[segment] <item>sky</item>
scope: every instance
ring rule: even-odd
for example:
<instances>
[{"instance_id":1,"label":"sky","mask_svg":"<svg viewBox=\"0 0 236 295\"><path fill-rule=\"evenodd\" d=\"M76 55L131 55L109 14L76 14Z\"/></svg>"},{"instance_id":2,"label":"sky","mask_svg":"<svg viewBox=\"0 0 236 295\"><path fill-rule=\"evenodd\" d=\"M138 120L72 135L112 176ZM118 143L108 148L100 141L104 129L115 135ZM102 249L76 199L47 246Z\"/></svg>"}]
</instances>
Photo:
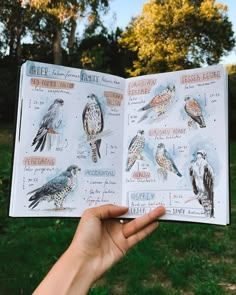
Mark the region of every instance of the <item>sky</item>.
<instances>
[{"instance_id":1,"label":"sky","mask_svg":"<svg viewBox=\"0 0 236 295\"><path fill-rule=\"evenodd\" d=\"M149 2L146 0L110 0L110 11L108 19L107 17L107 22L108 26L114 29L118 26L124 29L130 21L132 17L139 15L142 11L142 7L144 3ZM228 6L228 11L227 13L231 22L232 22L234 31L236 37L236 0L219 0L215 2L219 2ZM222 57L221 63L226 64L236 64L236 47L227 57ZM115 15L115 19L112 18L113 15Z\"/></svg>"}]
</instances>

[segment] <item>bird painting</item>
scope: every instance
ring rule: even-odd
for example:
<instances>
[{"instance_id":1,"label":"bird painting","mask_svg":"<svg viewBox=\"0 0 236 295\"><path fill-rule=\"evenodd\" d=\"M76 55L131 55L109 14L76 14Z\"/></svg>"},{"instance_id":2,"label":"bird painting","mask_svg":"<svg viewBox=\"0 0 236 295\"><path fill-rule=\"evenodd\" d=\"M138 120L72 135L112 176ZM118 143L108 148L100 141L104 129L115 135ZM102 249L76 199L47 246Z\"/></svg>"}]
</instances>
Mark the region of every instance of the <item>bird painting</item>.
<instances>
[{"instance_id":1,"label":"bird painting","mask_svg":"<svg viewBox=\"0 0 236 295\"><path fill-rule=\"evenodd\" d=\"M136 135L131 141L128 150L128 156L126 166L126 171L130 171L137 159L139 159L144 148L145 143L144 130L139 130Z\"/></svg>"},{"instance_id":2,"label":"bird painting","mask_svg":"<svg viewBox=\"0 0 236 295\"><path fill-rule=\"evenodd\" d=\"M92 94L87 96L88 101L83 111L82 115L83 127L85 132L87 136L87 140L90 144L91 149L92 161L97 164L98 158L98 157L101 158L100 152L101 138L98 138L99 134L103 131L104 125L104 121L102 109L101 105L96 95Z\"/></svg>"},{"instance_id":3,"label":"bird painting","mask_svg":"<svg viewBox=\"0 0 236 295\"><path fill-rule=\"evenodd\" d=\"M140 122L148 118L149 118L150 114L152 114L152 111L154 111L157 117L160 116L166 112L167 110L173 103L175 95L175 86L171 84L167 86L167 87L152 98L147 105L143 106L139 111L145 111L144 115L143 115L139 121Z\"/></svg>"},{"instance_id":4,"label":"bird painting","mask_svg":"<svg viewBox=\"0 0 236 295\"><path fill-rule=\"evenodd\" d=\"M34 209L40 203L43 201L47 201L49 202L54 201L55 209L57 210L64 209L63 204L65 200L69 193L73 191L77 184L77 174L80 169L77 165L72 165L67 168L67 169L57 176L46 183L42 186L28 193L28 195L33 194L29 199L30 203L29 208Z\"/></svg>"},{"instance_id":5,"label":"bird painting","mask_svg":"<svg viewBox=\"0 0 236 295\"><path fill-rule=\"evenodd\" d=\"M34 151L40 150L41 153L44 149L48 134L57 134L56 130L61 124L63 116L63 109L64 101L61 99L55 99L53 103L49 108L43 117L41 122L37 133L33 140L32 145L33 146L35 146Z\"/></svg>"},{"instance_id":6,"label":"bird painting","mask_svg":"<svg viewBox=\"0 0 236 295\"><path fill-rule=\"evenodd\" d=\"M190 176L192 184L192 188L196 198L198 199L199 203L203 206L205 215L208 217L214 217L214 173L213 169L210 164L207 160L206 158L207 154L204 150L201 150L197 151L195 160L194 160L189 169Z\"/></svg>"},{"instance_id":7,"label":"bird painting","mask_svg":"<svg viewBox=\"0 0 236 295\"><path fill-rule=\"evenodd\" d=\"M206 127L206 126L202 112L202 109L200 105L197 101L197 100L192 97L188 96L186 96L185 99L185 104L184 108L190 119L188 123L189 126L193 128L194 124L198 124L200 128L202 128Z\"/></svg>"},{"instance_id":8,"label":"bird painting","mask_svg":"<svg viewBox=\"0 0 236 295\"><path fill-rule=\"evenodd\" d=\"M163 143L159 143L161 144L158 144L155 157L157 163L160 167L160 169L158 171L158 175L162 176L163 180L166 180L167 178L168 172L172 172L176 174L177 176L182 177L182 176L174 162L170 155L165 148L165 146Z\"/></svg>"}]
</instances>

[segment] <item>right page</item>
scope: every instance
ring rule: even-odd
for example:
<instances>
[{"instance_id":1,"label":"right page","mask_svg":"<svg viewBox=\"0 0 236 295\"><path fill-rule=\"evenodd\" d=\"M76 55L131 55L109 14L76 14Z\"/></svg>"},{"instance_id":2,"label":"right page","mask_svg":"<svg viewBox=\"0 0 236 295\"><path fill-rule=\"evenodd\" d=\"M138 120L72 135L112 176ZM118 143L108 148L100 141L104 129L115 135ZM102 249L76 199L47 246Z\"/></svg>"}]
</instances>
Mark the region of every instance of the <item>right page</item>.
<instances>
[{"instance_id":1,"label":"right page","mask_svg":"<svg viewBox=\"0 0 236 295\"><path fill-rule=\"evenodd\" d=\"M162 219L219 224L229 224L229 218L228 127L228 117L227 74L222 64L203 68L167 73L143 76L132 78L126 80L125 119L125 128L123 162L123 203L129 207L128 217L135 217L147 213L158 205L165 205L167 214Z\"/></svg>"}]
</instances>

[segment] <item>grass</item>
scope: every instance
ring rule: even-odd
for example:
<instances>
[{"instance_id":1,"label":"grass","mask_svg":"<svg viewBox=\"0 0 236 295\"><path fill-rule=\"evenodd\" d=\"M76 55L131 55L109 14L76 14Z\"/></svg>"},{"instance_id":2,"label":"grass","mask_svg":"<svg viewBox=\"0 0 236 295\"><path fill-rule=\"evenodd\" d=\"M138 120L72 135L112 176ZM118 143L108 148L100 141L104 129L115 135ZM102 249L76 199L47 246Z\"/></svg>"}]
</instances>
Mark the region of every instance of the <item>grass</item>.
<instances>
[{"instance_id":1,"label":"grass","mask_svg":"<svg viewBox=\"0 0 236 295\"><path fill-rule=\"evenodd\" d=\"M236 149L236 142L232 142L231 147L231 192L232 224L228 226L216 226L212 225L169 222L162 222L158 230L131 250L124 258L99 280L90 290L90 295L132 295L176 295L180 294L213 295L236 294L236 288ZM70 242L79 220L72 218L11 218L7 217L10 166L11 156L11 136L5 130L4 136L0 136L0 156L1 161L0 176L0 215L5 217L0 218L0 258L1 262L0 283L0 295L30 294L42 279L53 264L63 252Z\"/></svg>"}]
</instances>

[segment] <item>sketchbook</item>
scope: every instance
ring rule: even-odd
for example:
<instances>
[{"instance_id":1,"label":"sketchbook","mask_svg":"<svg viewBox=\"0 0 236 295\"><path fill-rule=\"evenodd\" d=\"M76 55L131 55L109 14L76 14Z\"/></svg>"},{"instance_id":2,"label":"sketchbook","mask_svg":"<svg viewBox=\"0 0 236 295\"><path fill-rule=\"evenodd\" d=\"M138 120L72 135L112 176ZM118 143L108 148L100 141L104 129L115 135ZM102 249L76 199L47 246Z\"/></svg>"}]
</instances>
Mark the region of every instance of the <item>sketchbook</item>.
<instances>
[{"instance_id":1,"label":"sketchbook","mask_svg":"<svg viewBox=\"0 0 236 295\"><path fill-rule=\"evenodd\" d=\"M104 204L112 204L128 206L130 211L123 217L134 218L149 212L158 205L166 206L166 215L161 219L214 224L228 224L230 216L229 211L228 111L228 102L227 73L222 65L217 65L195 69L135 77L126 79L112 75L93 71L31 61L26 61L21 67L19 88L10 207L9 216L39 216L80 217L85 209Z\"/></svg>"}]
</instances>

